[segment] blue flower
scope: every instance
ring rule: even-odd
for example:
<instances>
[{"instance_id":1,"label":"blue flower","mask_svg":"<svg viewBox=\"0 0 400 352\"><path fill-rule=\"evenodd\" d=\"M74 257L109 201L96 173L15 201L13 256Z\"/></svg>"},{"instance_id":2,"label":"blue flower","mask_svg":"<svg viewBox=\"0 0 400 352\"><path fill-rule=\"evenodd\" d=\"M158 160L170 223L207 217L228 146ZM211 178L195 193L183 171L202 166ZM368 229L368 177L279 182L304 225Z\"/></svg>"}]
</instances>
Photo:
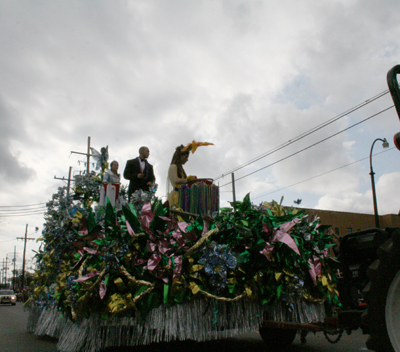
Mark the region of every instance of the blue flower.
<instances>
[{"instance_id":1,"label":"blue flower","mask_svg":"<svg viewBox=\"0 0 400 352\"><path fill-rule=\"evenodd\" d=\"M207 275L210 276L209 284L213 287L219 290L224 289L227 284L227 276L228 270L234 270L237 265L237 261L235 256L230 250L229 245L221 245L211 242L208 247L202 250L203 254L199 262L199 263L204 265L204 270Z\"/></svg>"}]
</instances>

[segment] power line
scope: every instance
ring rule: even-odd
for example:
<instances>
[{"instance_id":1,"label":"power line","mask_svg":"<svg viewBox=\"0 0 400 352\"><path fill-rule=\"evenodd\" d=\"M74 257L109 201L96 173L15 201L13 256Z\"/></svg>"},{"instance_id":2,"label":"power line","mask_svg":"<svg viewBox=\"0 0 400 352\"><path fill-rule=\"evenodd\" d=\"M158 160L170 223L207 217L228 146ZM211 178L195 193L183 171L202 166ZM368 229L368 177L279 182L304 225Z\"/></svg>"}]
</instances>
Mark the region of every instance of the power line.
<instances>
[{"instance_id":1,"label":"power line","mask_svg":"<svg viewBox=\"0 0 400 352\"><path fill-rule=\"evenodd\" d=\"M0 218L4 218L18 216L23 216L36 215L40 215L45 213L45 210L41 211L37 211L21 213L17 213L7 214L5 215L0 213Z\"/></svg>"},{"instance_id":2,"label":"power line","mask_svg":"<svg viewBox=\"0 0 400 352\"><path fill-rule=\"evenodd\" d=\"M43 205L47 203L38 203L36 204L23 205L9 206L0 206L0 218L5 218L10 217L21 216L38 215L46 213L47 207Z\"/></svg>"},{"instance_id":3,"label":"power line","mask_svg":"<svg viewBox=\"0 0 400 352\"><path fill-rule=\"evenodd\" d=\"M12 241L16 240L15 239L11 239L11 240L0 241L0 243Z\"/></svg>"},{"instance_id":4,"label":"power line","mask_svg":"<svg viewBox=\"0 0 400 352\"><path fill-rule=\"evenodd\" d=\"M45 204L44 205L47 203L39 203L35 204L25 205L7 206L0 206L0 208L4 208L17 207L28 207L41 205Z\"/></svg>"},{"instance_id":5,"label":"power line","mask_svg":"<svg viewBox=\"0 0 400 352\"><path fill-rule=\"evenodd\" d=\"M250 173L238 178L235 180L236 182L242 179L260 171L276 164L289 158L313 147L346 131L372 118L394 107L394 105L391 106L377 113L346 128L323 139L300 150L274 162L263 167ZM220 188L230 184L233 182L229 182L219 187Z\"/></svg>"},{"instance_id":6,"label":"power line","mask_svg":"<svg viewBox=\"0 0 400 352\"><path fill-rule=\"evenodd\" d=\"M364 102L359 104L352 108L351 108L344 112L311 129L280 145L241 165L232 169L221 175L213 179L215 180L219 179L230 173L234 172L247 166L286 147L327 126L340 119L357 110L378 99L387 94L390 90L386 90L382 92L369 99Z\"/></svg>"},{"instance_id":7,"label":"power line","mask_svg":"<svg viewBox=\"0 0 400 352\"><path fill-rule=\"evenodd\" d=\"M0 210L0 214L4 212L15 212L17 213L22 212L26 212L39 211L43 210L43 211L47 209L47 207L38 207L36 208L15 209L2 209Z\"/></svg>"},{"instance_id":8,"label":"power line","mask_svg":"<svg viewBox=\"0 0 400 352\"><path fill-rule=\"evenodd\" d=\"M295 183L285 187L263 194L251 199L255 199L266 196L270 194L275 193L280 191L294 186L311 180L325 175L344 168L355 164L370 158L368 156L348 164L340 166L340 167L325 172L301 181ZM389 151L393 149L395 149L395 147L393 147L374 154L372 155L375 156Z\"/></svg>"}]
</instances>

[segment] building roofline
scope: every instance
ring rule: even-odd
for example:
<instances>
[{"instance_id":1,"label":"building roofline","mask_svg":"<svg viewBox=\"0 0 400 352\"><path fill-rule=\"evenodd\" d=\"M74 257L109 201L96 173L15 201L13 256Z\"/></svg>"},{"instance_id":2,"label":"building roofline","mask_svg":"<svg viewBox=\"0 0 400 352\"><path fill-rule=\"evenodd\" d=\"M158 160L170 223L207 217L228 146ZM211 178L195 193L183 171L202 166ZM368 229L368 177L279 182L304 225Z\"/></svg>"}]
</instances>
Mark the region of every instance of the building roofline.
<instances>
[{"instance_id":1,"label":"building roofline","mask_svg":"<svg viewBox=\"0 0 400 352\"><path fill-rule=\"evenodd\" d=\"M315 211L324 212L335 213L352 214L356 214L365 215L374 216L374 214L365 213L357 212L348 212L342 211L328 210L322 209L308 208L304 208L292 207L299 210L311 211L309 212ZM379 215L380 217L385 216L399 216L400 214L400 213L398 214L389 214Z\"/></svg>"}]
</instances>

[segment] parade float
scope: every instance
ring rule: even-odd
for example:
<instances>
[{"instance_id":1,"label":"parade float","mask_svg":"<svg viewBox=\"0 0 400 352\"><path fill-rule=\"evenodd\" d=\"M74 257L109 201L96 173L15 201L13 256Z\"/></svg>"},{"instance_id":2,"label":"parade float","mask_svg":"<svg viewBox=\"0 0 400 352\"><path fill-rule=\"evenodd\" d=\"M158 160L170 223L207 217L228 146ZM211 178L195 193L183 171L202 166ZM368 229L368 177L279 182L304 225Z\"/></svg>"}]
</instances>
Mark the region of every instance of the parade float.
<instances>
[{"instance_id":1,"label":"parade float","mask_svg":"<svg viewBox=\"0 0 400 352\"><path fill-rule=\"evenodd\" d=\"M37 335L48 335L58 339L57 349L66 352L99 351L111 346L133 346L176 340L207 341L258 330L264 319L305 324L322 321L339 302L335 286L336 260L328 255L331 239L317 218L310 217L300 210L285 207L274 201L254 206L248 194L242 201L232 202L230 207L219 209L215 202L218 192L215 185L198 180L182 188L182 206L172 210L151 192L136 191L128 202L123 186L119 191L125 202L121 209L115 208L109 200L104 207L98 205L102 184L100 175L93 172L82 175L70 194L65 187L59 189L48 203L40 249L36 253L37 266L31 295L25 306L29 311L28 330ZM202 200L202 208L194 205L196 197Z\"/></svg>"}]
</instances>

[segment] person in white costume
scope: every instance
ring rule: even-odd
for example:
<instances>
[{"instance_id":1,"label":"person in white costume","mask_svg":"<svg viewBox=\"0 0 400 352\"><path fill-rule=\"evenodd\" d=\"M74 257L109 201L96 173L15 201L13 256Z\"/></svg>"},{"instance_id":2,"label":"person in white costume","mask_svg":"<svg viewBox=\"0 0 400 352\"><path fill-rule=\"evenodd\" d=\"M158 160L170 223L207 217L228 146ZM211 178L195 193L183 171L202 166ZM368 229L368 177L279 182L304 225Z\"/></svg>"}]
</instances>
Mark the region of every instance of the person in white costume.
<instances>
[{"instance_id":1,"label":"person in white costume","mask_svg":"<svg viewBox=\"0 0 400 352\"><path fill-rule=\"evenodd\" d=\"M110 167L111 169L106 171L103 178L103 184L100 190L100 195L99 206L106 206L107 198L109 199L111 204L119 210L122 208L123 200L122 196L119 196L119 193L121 176L118 172L119 163L115 160L111 162Z\"/></svg>"}]
</instances>

